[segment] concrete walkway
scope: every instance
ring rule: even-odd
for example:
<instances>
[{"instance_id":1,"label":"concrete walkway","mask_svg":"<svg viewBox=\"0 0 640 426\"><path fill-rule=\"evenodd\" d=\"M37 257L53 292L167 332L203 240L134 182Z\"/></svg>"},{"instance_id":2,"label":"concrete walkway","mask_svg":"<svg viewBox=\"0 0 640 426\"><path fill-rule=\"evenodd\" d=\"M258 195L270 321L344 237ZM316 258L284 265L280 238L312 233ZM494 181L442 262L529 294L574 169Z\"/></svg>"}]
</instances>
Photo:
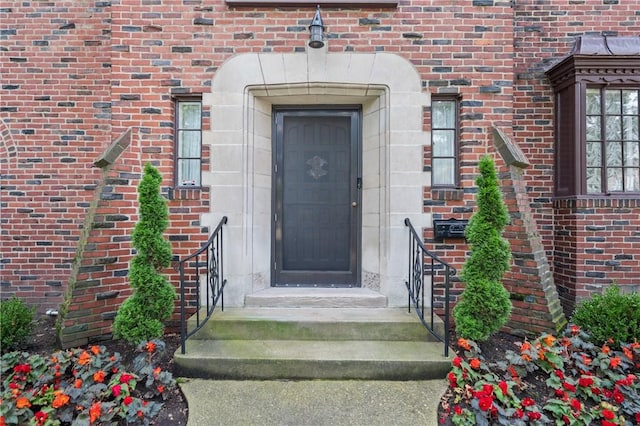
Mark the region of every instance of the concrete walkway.
<instances>
[{"instance_id":1,"label":"concrete walkway","mask_svg":"<svg viewBox=\"0 0 640 426\"><path fill-rule=\"evenodd\" d=\"M326 425L337 426L375 426L412 425L437 426L437 409L439 401L447 386L446 380L408 381L328 381L324 380L304 381L237 381L189 379L179 385L187 398L189 409L188 426L213 426L218 425L233 426L244 425L267 426L322 426Z\"/></svg>"}]
</instances>

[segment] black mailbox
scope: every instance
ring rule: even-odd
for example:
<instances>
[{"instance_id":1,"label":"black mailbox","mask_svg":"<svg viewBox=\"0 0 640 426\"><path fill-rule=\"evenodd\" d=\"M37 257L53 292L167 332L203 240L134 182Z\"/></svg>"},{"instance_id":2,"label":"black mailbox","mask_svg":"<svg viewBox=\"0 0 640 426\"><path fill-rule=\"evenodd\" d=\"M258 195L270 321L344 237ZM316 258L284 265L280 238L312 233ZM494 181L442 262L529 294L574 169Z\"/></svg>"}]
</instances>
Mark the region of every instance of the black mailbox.
<instances>
[{"instance_id":1,"label":"black mailbox","mask_svg":"<svg viewBox=\"0 0 640 426\"><path fill-rule=\"evenodd\" d=\"M447 220L434 220L434 238L440 240L446 238L465 238L465 229L468 224L468 220L461 220L452 218Z\"/></svg>"}]
</instances>

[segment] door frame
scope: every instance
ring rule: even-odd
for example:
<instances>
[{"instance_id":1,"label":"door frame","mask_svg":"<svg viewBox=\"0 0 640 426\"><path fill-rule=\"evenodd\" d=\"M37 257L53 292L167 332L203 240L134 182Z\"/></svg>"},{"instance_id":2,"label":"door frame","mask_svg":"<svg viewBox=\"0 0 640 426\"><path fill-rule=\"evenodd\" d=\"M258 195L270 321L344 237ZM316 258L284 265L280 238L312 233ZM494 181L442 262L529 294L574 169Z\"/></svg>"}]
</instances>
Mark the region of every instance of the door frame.
<instances>
[{"instance_id":1,"label":"door frame","mask_svg":"<svg viewBox=\"0 0 640 426\"><path fill-rule=\"evenodd\" d=\"M285 106L272 106L272 184L271 207L272 211L271 220L271 286L286 287L290 286L303 287L361 287L362 259L362 132L362 105L287 105ZM313 282L314 271L300 272L301 276L306 276L302 283L284 283L278 282L278 273L277 268L282 268L282 261L277 254L281 251L282 238L279 228L282 222L277 222L276 217L282 217L281 204L278 197L282 196L283 185L282 174L276 173L277 164L282 163L282 150L278 149L281 142L277 137L284 132L278 127L284 124L278 118L287 116L310 117L317 116L341 116L350 118L351 132L350 137L352 158L350 176L351 181L350 190L352 195L351 199L357 203L357 209L353 209L351 218L353 222L350 226L353 231L350 244L350 268L353 272L352 283L333 283ZM320 274L327 276L331 275L328 271Z\"/></svg>"}]
</instances>

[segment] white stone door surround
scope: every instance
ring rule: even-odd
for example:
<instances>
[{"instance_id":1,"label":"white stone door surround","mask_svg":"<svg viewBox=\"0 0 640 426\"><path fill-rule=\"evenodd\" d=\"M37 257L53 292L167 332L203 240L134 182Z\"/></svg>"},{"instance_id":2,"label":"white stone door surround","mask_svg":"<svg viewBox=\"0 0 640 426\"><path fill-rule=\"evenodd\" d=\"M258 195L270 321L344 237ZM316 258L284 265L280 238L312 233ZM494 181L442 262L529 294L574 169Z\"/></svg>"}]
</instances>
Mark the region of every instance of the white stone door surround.
<instances>
[{"instance_id":1,"label":"white stone door surround","mask_svg":"<svg viewBox=\"0 0 640 426\"><path fill-rule=\"evenodd\" d=\"M211 210L202 219L202 224L213 228L224 214L229 218L225 231L225 274L229 284L225 289L225 305L243 307L245 296L270 287L271 270L272 178L272 107L276 105L362 105L362 158L363 170L362 217L362 286L386 295L388 306L405 306L407 299L405 281L408 270L408 231L404 225L404 218L409 217L416 228L431 226L431 214L423 214L423 187L429 184L430 175L423 171L423 146L430 143L429 134L423 130L423 108L431 103L429 95L422 91L420 75L410 62L399 56L387 53L329 53L326 48L300 53L250 53L234 56L220 67L212 82L212 92L203 96L203 103L211 108L210 130L203 132L203 143L209 146L211 162L209 171L203 173L203 185L210 186Z\"/></svg>"}]
</instances>

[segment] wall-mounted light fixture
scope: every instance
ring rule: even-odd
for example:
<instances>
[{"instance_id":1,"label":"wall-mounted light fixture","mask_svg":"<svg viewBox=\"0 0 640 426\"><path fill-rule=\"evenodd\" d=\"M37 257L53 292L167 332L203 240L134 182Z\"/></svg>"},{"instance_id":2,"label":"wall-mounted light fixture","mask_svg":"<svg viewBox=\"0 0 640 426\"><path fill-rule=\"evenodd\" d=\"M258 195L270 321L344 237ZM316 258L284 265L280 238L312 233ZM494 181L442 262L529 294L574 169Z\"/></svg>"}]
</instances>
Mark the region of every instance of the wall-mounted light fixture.
<instances>
[{"instance_id":1,"label":"wall-mounted light fixture","mask_svg":"<svg viewBox=\"0 0 640 426\"><path fill-rule=\"evenodd\" d=\"M309 27L310 33L310 39L308 44L312 48L321 48L324 46L323 35L324 31L324 27L322 19L320 12L320 6L318 5L316 10L315 15Z\"/></svg>"}]
</instances>

